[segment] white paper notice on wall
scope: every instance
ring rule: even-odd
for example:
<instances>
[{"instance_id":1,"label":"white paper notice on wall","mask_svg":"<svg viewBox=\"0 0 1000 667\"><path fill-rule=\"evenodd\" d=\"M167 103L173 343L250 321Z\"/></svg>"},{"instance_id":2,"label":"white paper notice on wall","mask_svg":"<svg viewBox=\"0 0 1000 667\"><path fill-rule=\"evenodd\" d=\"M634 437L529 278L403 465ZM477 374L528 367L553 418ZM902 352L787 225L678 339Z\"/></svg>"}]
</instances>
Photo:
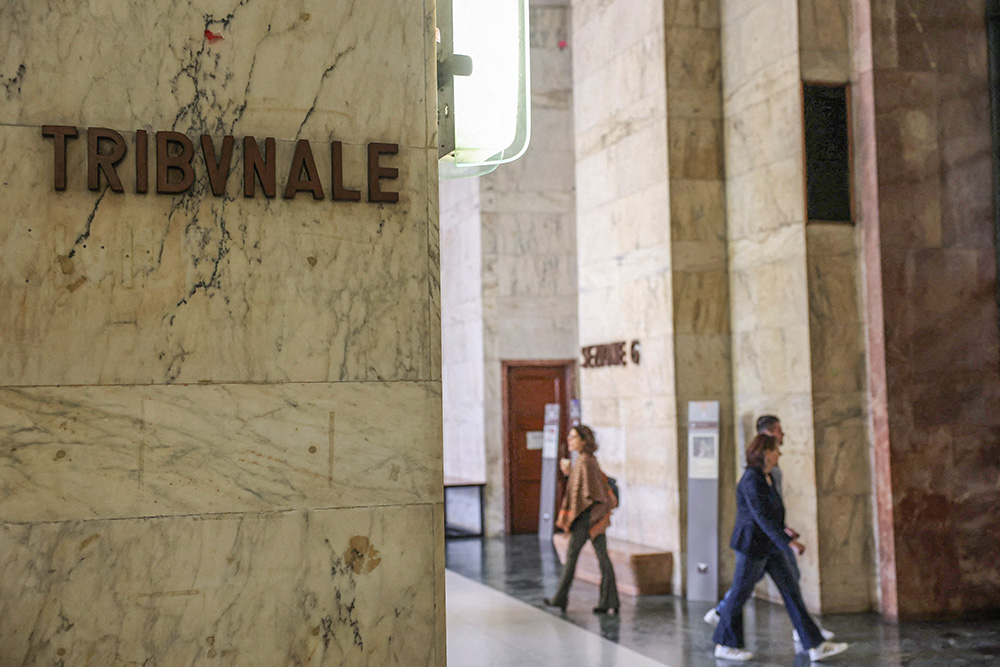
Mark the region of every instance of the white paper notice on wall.
<instances>
[{"instance_id":1,"label":"white paper notice on wall","mask_svg":"<svg viewBox=\"0 0 1000 667\"><path fill-rule=\"evenodd\" d=\"M532 431L526 433L526 448L529 450L542 450L544 442L544 435L543 431Z\"/></svg>"},{"instance_id":2,"label":"white paper notice on wall","mask_svg":"<svg viewBox=\"0 0 1000 667\"><path fill-rule=\"evenodd\" d=\"M688 402L688 479L718 479L719 457L719 409L718 402L712 401Z\"/></svg>"},{"instance_id":3,"label":"white paper notice on wall","mask_svg":"<svg viewBox=\"0 0 1000 667\"><path fill-rule=\"evenodd\" d=\"M544 433L543 450L542 454L543 458L552 459L556 458L558 454L558 435L559 431L557 423L556 425L546 425L544 428Z\"/></svg>"},{"instance_id":4,"label":"white paper notice on wall","mask_svg":"<svg viewBox=\"0 0 1000 667\"><path fill-rule=\"evenodd\" d=\"M713 433L689 433L689 478L696 479L718 479L718 436Z\"/></svg>"}]
</instances>

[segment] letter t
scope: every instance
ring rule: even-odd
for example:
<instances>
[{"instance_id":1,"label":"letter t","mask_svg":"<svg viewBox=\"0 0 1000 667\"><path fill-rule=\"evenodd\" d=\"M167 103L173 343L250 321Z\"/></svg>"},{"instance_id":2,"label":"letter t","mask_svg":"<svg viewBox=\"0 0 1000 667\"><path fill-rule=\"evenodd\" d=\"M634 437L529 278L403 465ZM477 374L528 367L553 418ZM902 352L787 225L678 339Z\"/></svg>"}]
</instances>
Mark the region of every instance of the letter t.
<instances>
[{"instance_id":1,"label":"letter t","mask_svg":"<svg viewBox=\"0 0 1000 667\"><path fill-rule=\"evenodd\" d=\"M75 138L78 134L77 128L72 126L42 125L42 136L54 138L54 186L57 191L64 191L67 185L66 166L67 155L66 138Z\"/></svg>"}]
</instances>

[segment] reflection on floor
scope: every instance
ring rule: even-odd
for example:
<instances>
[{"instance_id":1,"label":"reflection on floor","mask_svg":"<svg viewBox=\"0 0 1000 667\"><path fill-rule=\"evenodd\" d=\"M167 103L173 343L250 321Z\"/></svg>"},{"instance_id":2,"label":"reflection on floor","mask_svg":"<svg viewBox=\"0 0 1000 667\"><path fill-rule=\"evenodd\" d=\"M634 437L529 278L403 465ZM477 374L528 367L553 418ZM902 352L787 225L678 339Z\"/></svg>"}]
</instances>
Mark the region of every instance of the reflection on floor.
<instances>
[{"instance_id":1,"label":"reflection on floor","mask_svg":"<svg viewBox=\"0 0 1000 667\"><path fill-rule=\"evenodd\" d=\"M530 606L508 607L513 601L484 592L480 603L468 597L475 594L474 584L448 574L448 631L449 665L598 665L602 666L660 664L674 667L735 665L712 658L711 629L700 619L710 605L670 596L622 597L621 617L594 616L591 611L597 600L597 586L575 581L566 615L543 605L542 599L553 591L562 569L549 542L540 542L534 534L503 538L465 538L446 541L447 569ZM823 664L915 667L932 666L1000 665L1000 618L885 624L874 614L824 615L822 625L836 632L838 640L852 643L849 651ZM782 606L755 600L746 606L745 622L748 648L758 656L750 665L810 665L807 654L795 652L791 625ZM496 646L498 659L487 658L486 646ZM505 611L497 612L492 607L503 599ZM629 653L613 654L613 645L627 649ZM578 634L581 629L592 635L593 640ZM640 663L642 655L654 662Z\"/></svg>"},{"instance_id":2,"label":"reflection on floor","mask_svg":"<svg viewBox=\"0 0 1000 667\"><path fill-rule=\"evenodd\" d=\"M545 667L565 665L603 667L607 665L627 665L637 667L660 667L660 663L616 643L568 623L493 589L452 572L447 572L448 667Z\"/></svg>"}]
</instances>

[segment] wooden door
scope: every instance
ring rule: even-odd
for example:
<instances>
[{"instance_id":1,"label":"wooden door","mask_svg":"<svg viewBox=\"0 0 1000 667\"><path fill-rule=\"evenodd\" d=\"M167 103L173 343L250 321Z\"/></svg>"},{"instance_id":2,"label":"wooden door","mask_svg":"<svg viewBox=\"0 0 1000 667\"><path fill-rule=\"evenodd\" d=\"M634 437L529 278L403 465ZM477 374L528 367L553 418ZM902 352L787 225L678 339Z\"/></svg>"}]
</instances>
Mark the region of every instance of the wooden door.
<instances>
[{"instance_id":1,"label":"wooden door","mask_svg":"<svg viewBox=\"0 0 1000 667\"><path fill-rule=\"evenodd\" d=\"M538 529L542 466L541 435L545 422L544 410L547 403L560 403L560 455L564 454L573 362L561 361L536 362L504 362L504 422L506 490L505 503L508 533L536 533Z\"/></svg>"}]
</instances>

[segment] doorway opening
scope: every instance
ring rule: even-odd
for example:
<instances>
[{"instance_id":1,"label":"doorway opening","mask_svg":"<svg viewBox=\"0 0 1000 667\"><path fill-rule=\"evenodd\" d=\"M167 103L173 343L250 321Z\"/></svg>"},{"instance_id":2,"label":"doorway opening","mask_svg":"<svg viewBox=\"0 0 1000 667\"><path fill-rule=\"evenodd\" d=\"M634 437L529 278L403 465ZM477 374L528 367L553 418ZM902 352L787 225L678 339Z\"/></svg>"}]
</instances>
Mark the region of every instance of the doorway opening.
<instances>
[{"instance_id":1,"label":"doorway opening","mask_svg":"<svg viewBox=\"0 0 1000 667\"><path fill-rule=\"evenodd\" d=\"M504 474L505 484L504 505L506 534L538 533L542 480L542 435L545 425L545 405L554 403L560 406L557 458L569 456L565 440L569 423L569 410L575 383L575 360L550 360L546 361L502 361L504 445ZM554 514L561 499L565 482L561 475L557 475L555 504L549 510Z\"/></svg>"}]
</instances>

